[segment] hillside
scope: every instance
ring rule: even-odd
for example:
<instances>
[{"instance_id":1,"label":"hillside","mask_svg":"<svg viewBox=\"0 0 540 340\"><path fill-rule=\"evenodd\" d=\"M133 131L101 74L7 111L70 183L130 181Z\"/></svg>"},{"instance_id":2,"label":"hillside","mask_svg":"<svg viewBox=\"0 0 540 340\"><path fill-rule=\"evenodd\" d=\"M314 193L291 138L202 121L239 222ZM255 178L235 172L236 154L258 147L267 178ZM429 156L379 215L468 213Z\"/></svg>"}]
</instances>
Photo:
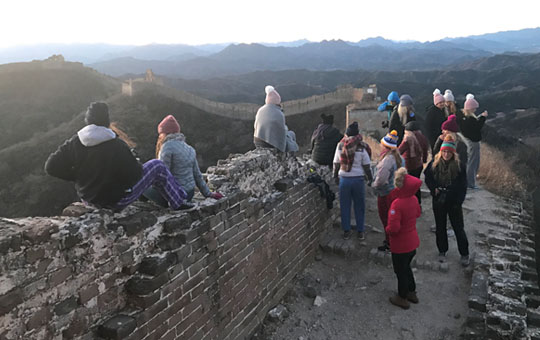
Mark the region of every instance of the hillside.
<instances>
[{"instance_id":1,"label":"hillside","mask_svg":"<svg viewBox=\"0 0 540 340\"><path fill-rule=\"evenodd\" d=\"M29 139L36 134L45 133L63 122L71 120L74 116L85 109L91 101L102 100L120 91L120 82L113 78L100 74L89 68L84 67L79 63L46 60L37 62L0 65L0 121L0 150L7 147Z\"/></svg>"}]
</instances>

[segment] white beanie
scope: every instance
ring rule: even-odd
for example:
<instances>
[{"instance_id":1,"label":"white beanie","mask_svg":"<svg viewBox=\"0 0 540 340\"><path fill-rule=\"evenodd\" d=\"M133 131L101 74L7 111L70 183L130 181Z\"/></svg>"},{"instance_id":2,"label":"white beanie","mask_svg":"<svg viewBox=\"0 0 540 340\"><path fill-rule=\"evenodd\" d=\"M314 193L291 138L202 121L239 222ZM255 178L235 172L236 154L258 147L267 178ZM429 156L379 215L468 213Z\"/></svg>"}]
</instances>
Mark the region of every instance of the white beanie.
<instances>
[{"instance_id":1,"label":"white beanie","mask_svg":"<svg viewBox=\"0 0 540 340\"><path fill-rule=\"evenodd\" d=\"M273 104L277 105L281 103L281 98L279 94L274 88L273 86L269 85L265 87L266 96L265 103L268 104Z\"/></svg>"},{"instance_id":2,"label":"white beanie","mask_svg":"<svg viewBox=\"0 0 540 340\"><path fill-rule=\"evenodd\" d=\"M446 90L445 91L444 97L445 101L450 101L454 102L455 100L454 96L451 90L448 89Z\"/></svg>"}]
</instances>

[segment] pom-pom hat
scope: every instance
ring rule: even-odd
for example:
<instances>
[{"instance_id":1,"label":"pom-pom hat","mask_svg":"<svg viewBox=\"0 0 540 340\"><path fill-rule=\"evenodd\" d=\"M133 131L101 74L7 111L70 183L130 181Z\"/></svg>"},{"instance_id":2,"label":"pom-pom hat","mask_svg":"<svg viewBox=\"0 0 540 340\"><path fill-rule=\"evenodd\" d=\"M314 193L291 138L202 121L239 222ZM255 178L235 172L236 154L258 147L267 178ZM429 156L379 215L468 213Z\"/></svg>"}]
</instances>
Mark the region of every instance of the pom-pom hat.
<instances>
[{"instance_id":1,"label":"pom-pom hat","mask_svg":"<svg viewBox=\"0 0 540 340\"><path fill-rule=\"evenodd\" d=\"M180 126L174 116L170 115L168 115L162 120L158 126L158 133L161 134L166 134L179 133L180 131Z\"/></svg>"},{"instance_id":2,"label":"pom-pom hat","mask_svg":"<svg viewBox=\"0 0 540 340\"><path fill-rule=\"evenodd\" d=\"M440 103L445 101L445 100L439 89L435 89L435 91L433 93L433 99L434 105L436 105Z\"/></svg>"},{"instance_id":3,"label":"pom-pom hat","mask_svg":"<svg viewBox=\"0 0 540 340\"><path fill-rule=\"evenodd\" d=\"M474 110L478 108L479 106L479 104L475 99L474 95L469 93L470 94L467 94L465 103L464 104L464 109L469 110Z\"/></svg>"},{"instance_id":4,"label":"pom-pom hat","mask_svg":"<svg viewBox=\"0 0 540 340\"><path fill-rule=\"evenodd\" d=\"M443 98L444 96L445 101L451 102L455 102L455 99L453 94L451 90L450 89L446 89Z\"/></svg>"},{"instance_id":5,"label":"pom-pom hat","mask_svg":"<svg viewBox=\"0 0 540 340\"><path fill-rule=\"evenodd\" d=\"M274 88L273 86L269 85L265 87L265 91L266 95L265 102L267 104L272 104L277 105L281 103L281 98L279 94Z\"/></svg>"},{"instance_id":6,"label":"pom-pom hat","mask_svg":"<svg viewBox=\"0 0 540 340\"><path fill-rule=\"evenodd\" d=\"M444 130L456 133L459 132L459 127L457 121L457 119L455 115L450 115L445 122L443 122L441 126L441 130Z\"/></svg>"},{"instance_id":7,"label":"pom-pom hat","mask_svg":"<svg viewBox=\"0 0 540 340\"><path fill-rule=\"evenodd\" d=\"M398 134L396 130L393 130L387 134L387 135L380 140L381 144L391 149L396 149L397 147L398 138Z\"/></svg>"},{"instance_id":8,"label":"pom-pom hat","mask_svg":"<svg viewBox=\"0 0 540 340\"><path fill-rule=\"evenodd\" d=\"M441 146L440 151L447 151L456 152L456 145L454 140L452 136L451 135L447 135L444 140Z\"/></svg>"}]
</instances>

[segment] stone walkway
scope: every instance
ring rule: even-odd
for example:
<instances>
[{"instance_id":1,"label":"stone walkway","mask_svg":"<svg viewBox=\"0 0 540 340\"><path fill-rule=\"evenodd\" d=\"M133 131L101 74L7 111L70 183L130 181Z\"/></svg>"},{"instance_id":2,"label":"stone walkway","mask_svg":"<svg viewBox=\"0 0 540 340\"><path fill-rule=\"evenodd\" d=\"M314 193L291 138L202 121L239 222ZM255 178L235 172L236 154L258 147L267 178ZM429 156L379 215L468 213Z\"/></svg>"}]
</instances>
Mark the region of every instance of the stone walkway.
<instances>
[{"instance_id":1,"label":"stone walkway","mask_svg":"<svg viewBox=\"0 0 540 340\"><path fill-rule=\"evenodd\" d=\"M489 273L479 276L480 268L489 268L496 259L490 257L486 265L486 256L492 256L485 244L494 232L494 226L505 226L517 220L516 213L519 209L514 202L508 202L481 189L469 192L463 207L472 260L472 265L464 269L460 264L455 237L449 237L449 249L446 263L438 263L435 235L430 229L434 222L430 198L426 197L428 193L424 188L423 213L417 224L421 242L413 266L420 303L407 310L403 310L390 304L387 299L397 290L397 281L393 272L389 253L379 252L376 248L384 238L377 213L375 197L369 194L366 199L367 209L366 222L368 226L365 241L356 240L355 235L349 240L343 240L339 222L339 210L335 209L336 221L321 241L321 251L313 264L304 271L283 301L284 313L266 322L254 339L295 339L302 340L337 339L421 339L430 340L457 339L461 336L470 339L484 339L486 333L495 337L514 327L512 322L494 312L488 317L490 310L498 310L488 294L488 285L498 285L490 280ZM532 319L538 314L532 308L537 301L529 297L529 303L522 302L521 319L527 319L527 306ZM522 333L535 334L534 322ZM528 293L538 288L535 282L529 281ZM481 289L471 290L471 276ZM474 263L477 255L483 265ZM490 320L494 325L488 326L485 320Z\"/></svg>"}]
</instances>

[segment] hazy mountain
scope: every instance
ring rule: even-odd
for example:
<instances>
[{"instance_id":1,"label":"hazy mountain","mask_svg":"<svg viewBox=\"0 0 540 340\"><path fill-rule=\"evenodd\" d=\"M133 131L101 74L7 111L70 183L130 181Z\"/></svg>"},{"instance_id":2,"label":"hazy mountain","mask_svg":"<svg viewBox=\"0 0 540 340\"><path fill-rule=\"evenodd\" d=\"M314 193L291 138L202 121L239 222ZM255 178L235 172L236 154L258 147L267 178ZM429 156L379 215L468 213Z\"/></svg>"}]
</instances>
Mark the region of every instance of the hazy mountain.
<instances>
[{"instance_id":1,"label":"hazy mountain","mask_svg":"<svg viewBox=\"0 0 540 340\"><path fill-rule=\"evenodd\" d=\"M534 53L540 52L540 27L511 31L506 31L452 39L448 38L444 40L453 42L460 45L468 45L495 53L511 52L509 51L525 53L529 52Z\"/></svg>"},{"instance_id":2,"label":"hazy mountain","mask_svg":"<svg viewBox=\"0 0 540 340\"><path fill-rule=\"evenodd\" d=\"M316 42L296 47L270 47L259 44L245 44L231 45L220 52L206 57L199 57L179 62L165 62L124 59L117 59L89 65L101 72L114 76L118 76L128 73L141 73L143 69L151 68L156 74L170 77L193 78L208 78L247 73L262 70L276 71L289 69L330 70L354 70L358 69L373 70L420 70L440 68L456 62L471 60L491 55L491 53L484 51L459 49L449 43L440 43L438 47L404 49L399 51L378 45L359 47L340 40Z\"/></svg>"},{"instance_id":3,"label":"hazy mountain","mask_svg":"<svg viewBox=\"0 0 540 340\"><path fill-rule=\"evenodd\" d=\"M151 44L149 45L139 46L113 53L109 53L101 56L100 59L105 60L123 58L128 58L146 60L169 60L171 57L189 54L195 56L204 56L212 53L193 46L182 44L173 44L169 45L161 44Z\"/></svg>"}]
</instances>

